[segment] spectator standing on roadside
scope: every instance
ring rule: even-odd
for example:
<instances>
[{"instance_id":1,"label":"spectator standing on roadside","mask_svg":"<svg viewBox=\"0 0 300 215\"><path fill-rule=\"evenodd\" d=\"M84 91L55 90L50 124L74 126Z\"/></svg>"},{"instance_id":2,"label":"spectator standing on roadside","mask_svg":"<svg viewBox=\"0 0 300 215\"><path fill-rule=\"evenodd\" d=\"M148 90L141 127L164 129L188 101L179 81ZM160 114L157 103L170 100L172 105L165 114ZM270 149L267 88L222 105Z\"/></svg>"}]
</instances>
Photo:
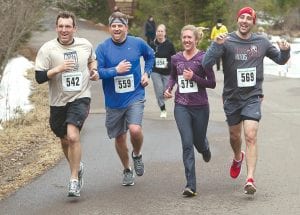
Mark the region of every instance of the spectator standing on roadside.
<instances>
[{"instance_id":1,"label":"spectator standing on roadside","mask_svg":"<svg viewBox=\"0 0 300 215\"><path fill-rule=\"evenodd\" d=\"M154 53L151 47L147 45L145 41L140 38L127 35L128 29L128 20L126 15L120 12L114 12L109 18L109 31L112 36L96 47L96 56L98 63L99 76L102 80L102 84L105 98L106 116L106 126L109 138L115 138L115 147L123 166L123 180L122 185L127 186L134 185L134 176L133 171L130 166L127 142L127 131L129 130L131 144L133 149L130 154L132 158L136 175L141 176L144 174L144 164L142 160L142 155L141 151L143 142L142 121L144 109L145 95L145 88L148 84L154 61ZM140 58L143 57L145 61L144 74L141 73Z\"/></svg>"},{"instance_id":2,"label":"spectator standing on roadside","mask_svg":"<svg viewBox=\"0 0 300 215\"><path fill-rule=\"evenodd\" d=\"M80 196L80 191L83 184L83 164L81 161L81 155L80 132L84 122L88 115L90 106L91 94L90 89L91 85L90 80L98 80L97 64L91 43L83 38L74 37L77 28L74 14L66 11L59 13L56 19L56 26L57 38L46 42L39 50L36 58L35 73L36 81L40 84L48 81L49 86L50 120L49 120L51 128L55 135L60 138L63 151L70 167L71 175L68 189L68 196L72 197L76 197Z\"/></svg>"},{"instance_id":3,"label":"spectator standing on roadside","mask_svg":"<svg viewBox=\"0 0 300 215\"><path fill-rule=\"evenodd\" d=\"M148 45L150 45L152 41L153 42L155 38L156 28L156 24L154 20L153 16L150 15L147 20L144 27L145 35L146 36Z\"/></svg>"},{"instance_id":4,"label":"spectator standing on roadside","mask_svg":"<svg viewBox=\"0 0 300 215\"><path fill-rule=\"evenodd\" d=\"M214 72L211 67L206 69L202 66L202 62L205 52L198 50L197 45L203 37L203 32L193 25L185 25L181 31L181 40L184 50L171 57L171 75L166 90L164 94L166 98L172 98L172 90L177 83L177 88L175 94L175 103L174 114L177 126L181 137L183 161L185 169L185 174L187 183L183 191L183 196L191 197L196 195L196 180L195 163L194 146L198 152L201 153L205 162L209 162L211 158L211 153L208 141L206 136L209 117L209 103L206 88L215 88L216 84Z\"/></svg>"},{"instance_id":5,"label":"spectator standing on roadside","mask_svg":"<svg viewBox=\"0 0 300 215\"><path fill-rule=\"evenodd\" d=\"M173 44L166 36L166 28L164 24L159 24L156 30L156 36L154 41L150 45L155 53L155 62L151 76L152 80L157 101L161 111L160 116L162 118L167 118L167 113L165 104L164 91L166 88L167 83L169 78L171 65L170 63L172 54L173 56L176 52Z\"/></svg>"},{"instance_id":6,"label":"spectator standing on roadside","mask_svg":"<svg viewBox=\"0 0 300 215\"><path fill-rule=\"evenodd\" d=\"M274 46L270 42L266 37L259 36L252 31L256 21L256 12L250 7L244 7L237 12L237 30L229 34L221 34L216 38L207 51L203 61L204 67L210 68L218 58L222 57L223 61L224 84L223 93L223 106L229 128L230 143L234 154L234 156L230 170L230 176L235 179L240 175L243 159L246 158L247 172L246 182L244 186L244 193L253 195L256 191L256 187L254 181L254 176L257 159L257 136L259 124L261 117L261 104L263 96L263 91L262 86L264 77L263 66L263 60L266 55L268 57L278 64L285 64L288 60L290 56L290 45L284 40L278 41L279 50ZM244 140L246 144L246 155L242 148L242 133L244 136Z\"/></svg>"},{"instance_id":7,"label":"spectator standing on roadside","mask_svg":"<svg viewBox=\"0 0 300 215\"><path fill-rule=\"evenodd\" d=\"M227 27L224 24L223 26L222 20L223 19L219 18L218 17L216 25L213 28L211 32L211 36L210 37L212 41L214 41L218 35L225 33L228 33ZM217 71L219 71L220 70L221 58L218 58L216 61Z\"/></svg>"}]
</instances>

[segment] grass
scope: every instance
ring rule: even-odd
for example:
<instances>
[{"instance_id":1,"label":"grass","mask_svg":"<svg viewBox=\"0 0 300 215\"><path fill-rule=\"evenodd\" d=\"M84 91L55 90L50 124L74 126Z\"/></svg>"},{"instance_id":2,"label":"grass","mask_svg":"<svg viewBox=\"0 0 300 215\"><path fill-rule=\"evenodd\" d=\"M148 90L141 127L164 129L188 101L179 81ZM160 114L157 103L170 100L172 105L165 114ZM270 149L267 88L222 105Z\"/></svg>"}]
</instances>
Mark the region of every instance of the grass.
<instances>
[{"instance_id":1,"label":"grass","mask_svg":"<svg viewBox=\"0 0 300 215\"><path fill-rule=\"evenodd\" d=\"M2 125L4 129L0 131L0 200L3 199L41 174L46 170L54 166L63 155L59 140L51 131L48 123L49 117L48 92L48 85L46 84L38 85L34 79L34 70L27 71L27 77L32 83L32 94L30 97L30 102L34 105L34 109L28 113L25 114L21 112L20 117L11 121L5 122Z\"/></svg>"}]
</instances>

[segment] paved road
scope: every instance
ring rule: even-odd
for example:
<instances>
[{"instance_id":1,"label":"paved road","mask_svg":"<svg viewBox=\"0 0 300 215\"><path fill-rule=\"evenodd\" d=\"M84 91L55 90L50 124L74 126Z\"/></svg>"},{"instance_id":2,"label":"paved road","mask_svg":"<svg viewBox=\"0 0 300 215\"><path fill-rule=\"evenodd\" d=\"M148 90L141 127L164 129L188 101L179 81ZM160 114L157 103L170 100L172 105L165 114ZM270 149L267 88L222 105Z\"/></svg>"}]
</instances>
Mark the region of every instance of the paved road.
<instances>
[{"instance_id":1,"label":"paved road","mask_svg":"<svg viewBox=\"0 0 300 215\"><path fill-rule=\"evenodd\" d=\"M69 169L67 163L64 159L56 166L8 198L0 202L0 214L44 215L53 214L89 214L93 215L112 214L179 214L281 214L300 214L300 190L299 186L300 176L299 166L300 162L299 128L300 124L300 88L298 79L289 79L266 75L264 87L266 96L263 105L263 115L258 136L259 154L256 176L258 190L254 197L245 196L242 189L246 175L244 163L241 176L237 180L232 180L229 175L229 168L232 156L228 138L227 129L221 104L222 74L217 72L217 89L208 91L211 107L211 115L208 132L208 138L211 144L212 160L207 164L203 162L201 156L197 156L197 178L198 196L191 199L182 198L181 191L185 183L183 166L181 158L181 149L180 140L171 111L167 120L158 119L159 113L151 84L147 90L144 126L145 138L143 151L146 171L145 175L136 179L136 185L131 187L121 187L121 164L115 152L113 141L108 139L104 125L103 95L98 82L93 85L93 95L92 112L88 118L82 133L83 157L86 166L85 177L85 184L80 198L66 198ZM86 37L95 45L107 37L107 33L97 30L80 23L79 29L80 35ZM54 37L49 32L35 33L31 43L38 45L39 40L43 42L49 37ZM170 111L173 107L172 100L166 104Z\"/></svg>"}]
</instances>

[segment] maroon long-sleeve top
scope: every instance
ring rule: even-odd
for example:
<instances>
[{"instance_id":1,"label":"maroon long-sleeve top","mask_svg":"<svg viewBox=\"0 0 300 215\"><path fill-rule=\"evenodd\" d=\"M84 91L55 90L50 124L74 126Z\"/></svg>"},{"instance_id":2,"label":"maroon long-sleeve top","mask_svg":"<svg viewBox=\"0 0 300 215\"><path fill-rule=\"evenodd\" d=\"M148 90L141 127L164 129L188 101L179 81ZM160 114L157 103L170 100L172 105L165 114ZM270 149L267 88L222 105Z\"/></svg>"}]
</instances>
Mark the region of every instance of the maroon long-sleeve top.
<instances>
[{"instance_id":1,"label":"maroon long-sleeve top","mask_svg":"<svg viewBox=\"0 0 300 215\"><path fill-rule=\"evenodd\" d=\"M206 88L215 88L216 84L215 76L214 72L212 68L206 69L202 66L202 62L205 52L199 50L198 53L190 59L188 60L183 56L183 52L179 52L171 57L171 72L169 81L166 89L172 90L176 83L177 87L175 94L175 103L188 106L199 106L208 105L208 98ZM193 78L189 81L182 79L184 69L191 69L193 72ZM196 84L197 86L192 87L193 89L188 90L188 88ZM195 92L188 92L193 91Z\"/></svg>"}]
</instances>

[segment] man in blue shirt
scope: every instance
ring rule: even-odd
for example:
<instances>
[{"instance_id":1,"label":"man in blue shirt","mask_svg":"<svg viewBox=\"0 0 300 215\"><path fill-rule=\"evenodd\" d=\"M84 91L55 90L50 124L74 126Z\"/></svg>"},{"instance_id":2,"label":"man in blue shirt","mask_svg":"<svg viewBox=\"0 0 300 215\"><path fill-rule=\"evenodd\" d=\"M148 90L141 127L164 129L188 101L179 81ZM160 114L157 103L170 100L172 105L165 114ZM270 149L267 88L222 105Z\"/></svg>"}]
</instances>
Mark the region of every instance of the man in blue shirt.
<instances>
[{"instance_id":1,"label":"man in blue shirt","mask_svg":"<svg viewBox=\"0 0 300 215\"><path fill-rule=\"evenodd\" d=\"M129 129L131 143L133 148L131 155L133 159L134 167L137 176L142 176L144 173L144 165L142 161L142 156L141 151L143 140L142 125L142 121L144 109L145 95L145 88L148 84L150 75L154 62L154 51L140 38L127 35L128 31L128 20L126 15L120 12L114 12L109 18L109 30L112 37L97 46L96 52L96 56L98 63L98 69L99 75L102 80L103 89L105 97L106 116L106 120L105 124L107 129L108 136L115 139L115 147L124 168L123 175L123 186L134 185L134 175L131 169L129 160L128 147L126 141L127 132ZM145 64L144 73L141 72L140 58L143 57Z\"/></svg>"}]
</instances>

